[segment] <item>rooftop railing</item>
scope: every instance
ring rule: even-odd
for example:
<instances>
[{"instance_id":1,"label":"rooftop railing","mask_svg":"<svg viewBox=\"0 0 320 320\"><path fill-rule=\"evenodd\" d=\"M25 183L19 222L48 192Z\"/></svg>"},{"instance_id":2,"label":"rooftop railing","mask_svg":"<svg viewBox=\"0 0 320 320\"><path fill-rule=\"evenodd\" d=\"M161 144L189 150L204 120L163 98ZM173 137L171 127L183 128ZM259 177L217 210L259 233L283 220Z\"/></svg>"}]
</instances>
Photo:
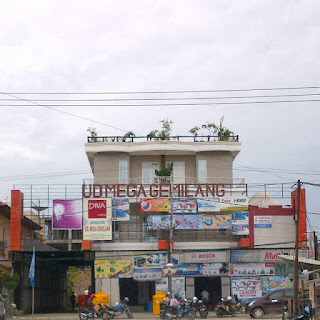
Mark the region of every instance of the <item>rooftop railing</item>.
<instances>
[{"instance_id":1,"label":"rooftop railing","mask_svg":"<svg viewBox=\"0 0 320 320\"><path fill-rule=\"evenodd\" d=\"M192 136L182 135L171 136L163 137L159 136L153 137L155 136L146 135L148 136L134 136L130 137L120 136L102 136L92 137L94 136L87 137L87 143L102 143L109 142L107 143L113 142L117 143L126 142L140 142L161 141L171 141L194 142L239 142L239 135L222 136L216 135L217 136L211 135Z\"/></svg>"}]
</instances>

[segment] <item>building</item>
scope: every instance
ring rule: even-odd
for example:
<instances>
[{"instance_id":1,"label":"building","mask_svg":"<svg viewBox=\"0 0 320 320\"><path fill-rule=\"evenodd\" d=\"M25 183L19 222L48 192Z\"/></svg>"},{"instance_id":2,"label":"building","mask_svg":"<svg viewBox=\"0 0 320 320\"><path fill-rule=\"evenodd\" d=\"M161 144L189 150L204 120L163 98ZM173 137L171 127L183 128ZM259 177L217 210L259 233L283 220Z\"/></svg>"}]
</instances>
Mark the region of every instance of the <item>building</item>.
<instances>
[{"instance_id":1,"label":"building","mask_svg":"<svg viewBox=\"0 0 320 320\"><path fill-rule=\"evenodd\" d=\"M260 277L274 277L279 254L289 254L294 247L295 230L293 217L295 213L295 207L285 208L279 206L263 208L251 206L249 210L247 186L244 179L238 180L233 179L233 161L242 148L237 136L222 141L217 137L207 137L206 141L176 137L169 140L151 140L147 138L130 138L130 142L118 137L89 138L85 148L95 180L86 184L83 189L84 203L84 225L88 232L84 232L84 241L87 249L95 250L95 279L96 290L110 293L113 302L128 296L134 305L142 305L151 300L155 291L168 291L168 280L163 275L161 270L167 261L169 234L168 227L175 225L172 238L174 243L173 262L177 264L177 273L172 279L173 291L189 298L195 295L200 296L202 290L207 289L211 295L213 303L233 292L244 298L251 296L257 297L262 293ZM113 221L109 223L110 238L99 238L99 232L88 229L97 230L91 223L97 216L98 207L104 198L112 198L112 202L105 204L113 208ZM161 176L158 172L165 168L171 169L171 176ZM243 285L252 279L251 291ZM306 238L305 223L301 234L302 239ZM279 266L282 273L288 275L289 270L283 271L283 265ZM301 220L302 225L305 221L305 213ZM283 233L284 225L289 232ZM125 212L124 219L121 215L121 210Z\"/></svg>"}]
</instances>

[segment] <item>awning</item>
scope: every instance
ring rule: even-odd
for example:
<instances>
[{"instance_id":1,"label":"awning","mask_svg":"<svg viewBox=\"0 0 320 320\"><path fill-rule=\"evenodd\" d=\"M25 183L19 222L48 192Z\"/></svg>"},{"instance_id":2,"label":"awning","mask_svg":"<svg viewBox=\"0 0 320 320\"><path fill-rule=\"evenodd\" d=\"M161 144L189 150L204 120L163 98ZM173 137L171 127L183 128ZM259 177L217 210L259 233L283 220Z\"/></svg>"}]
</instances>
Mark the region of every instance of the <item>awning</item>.
<instances>
[{"instance_id":1,"label":"awning","mask_svg":"<svg viewBox=\"0 0 320 320\"><path fill-rule=\"evenodd\" d=\"M320 269L320 261L312 259L300 257L298 257L299 270L300 269L306 269L311 270ZM279 255L280 259L281 258L288 263L293 265L295 261L295 256L291 255Z\"/></svg>"}]
</instances>

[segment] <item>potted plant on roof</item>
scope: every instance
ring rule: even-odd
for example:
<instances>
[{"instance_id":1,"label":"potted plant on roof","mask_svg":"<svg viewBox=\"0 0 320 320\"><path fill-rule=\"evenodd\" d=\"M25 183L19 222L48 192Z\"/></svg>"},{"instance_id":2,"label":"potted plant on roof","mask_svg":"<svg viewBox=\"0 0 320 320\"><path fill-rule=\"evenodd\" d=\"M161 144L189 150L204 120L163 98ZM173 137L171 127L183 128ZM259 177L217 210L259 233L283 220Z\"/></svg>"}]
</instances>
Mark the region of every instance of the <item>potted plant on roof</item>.
<instances>
[{"instance_id":1,"label":"potted plant on roof","mask_svg":"<svg viewBox=\"0 0 320 320\"><path fill-rule=\"evenodd\" d=\"M159 182L162 183L170 183L170 177L172 173L172 169L170 168L162 168L164 169L156 170L155 169L155 173L159 178Z\"/></svg>"}]
</instances>

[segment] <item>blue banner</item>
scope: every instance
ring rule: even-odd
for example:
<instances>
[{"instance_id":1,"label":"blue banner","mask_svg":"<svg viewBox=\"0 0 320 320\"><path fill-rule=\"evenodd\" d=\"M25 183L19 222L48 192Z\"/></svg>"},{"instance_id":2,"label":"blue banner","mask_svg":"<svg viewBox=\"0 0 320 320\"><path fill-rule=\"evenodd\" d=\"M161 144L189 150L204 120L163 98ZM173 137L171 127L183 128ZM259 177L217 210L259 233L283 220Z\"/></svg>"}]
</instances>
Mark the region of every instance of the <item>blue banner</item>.
<instances>
[{"instance_id":1,"label":"blue banner","mask_svg":"<svg viewBox=\"0 0 320 320\"><path fill-rule=\"evenodd\" d=\"M32 259L31 262L29 272L29 277L31 282L31 286L34 287L35 285L35 251L33 251Z\"/></svg>"}]
</instances>

